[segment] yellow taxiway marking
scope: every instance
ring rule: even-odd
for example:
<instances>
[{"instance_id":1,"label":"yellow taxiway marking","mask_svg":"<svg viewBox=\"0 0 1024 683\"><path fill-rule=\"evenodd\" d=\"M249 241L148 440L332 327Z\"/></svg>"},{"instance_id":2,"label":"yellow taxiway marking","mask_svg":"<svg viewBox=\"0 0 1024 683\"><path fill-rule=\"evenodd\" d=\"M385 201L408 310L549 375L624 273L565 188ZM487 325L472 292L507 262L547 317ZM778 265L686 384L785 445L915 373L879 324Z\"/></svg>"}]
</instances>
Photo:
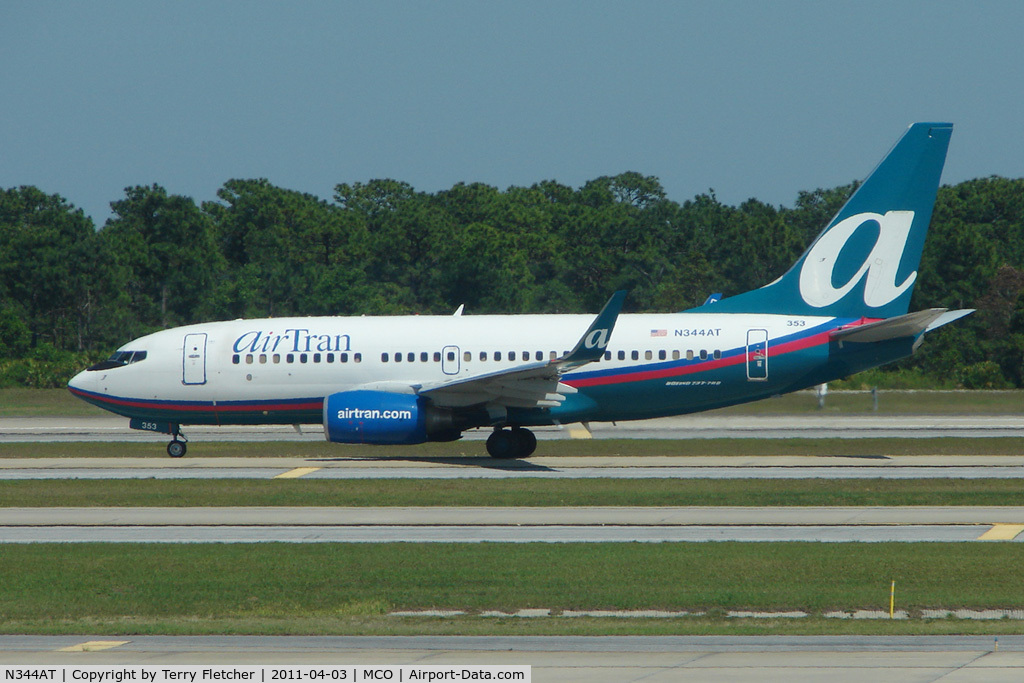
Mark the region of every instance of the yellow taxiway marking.
<instances>
[{"instance_id":1,"label":"yellow taxiway marking","mask_svg":"<svg viewBox=\"0 0 1024 683\"><path fill-rule=\"evenodd\" d=\"M1024 525L1016 524L996 524L990 529L976 539L979 540L1014 540L1020 533L1024 532Z\"/></svg>"},{"instance_id":2,"label":"yellow taxiway marking","mask_svg":"<svg viewBox=\"0 0 1024 683\"><path fill-rule=\"evenodd\" d=\"M81 644L58 649L61 652L88 652L106 650L126 644L131 641L89 641Z\"/></svg>"},{"instance_id":3,"label":"yellow taxiway marking","mask_svg":"<svg viewBox=\"0 0 1024 683\"><path fill-rule=\"evenodd\" d=\"M284 479L301 477L321 469L320 467L300 467L275 476L274 478L284 478Z\"/></svg>"}]
</instances>

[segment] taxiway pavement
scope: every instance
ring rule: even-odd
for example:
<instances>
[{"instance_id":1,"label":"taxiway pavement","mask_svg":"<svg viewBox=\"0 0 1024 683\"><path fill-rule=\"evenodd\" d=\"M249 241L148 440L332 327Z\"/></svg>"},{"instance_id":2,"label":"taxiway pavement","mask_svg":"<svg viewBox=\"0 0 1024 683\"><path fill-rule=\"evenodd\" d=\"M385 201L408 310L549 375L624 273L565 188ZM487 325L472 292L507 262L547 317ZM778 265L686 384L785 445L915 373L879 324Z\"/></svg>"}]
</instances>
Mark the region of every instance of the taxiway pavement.
<instances>
[{"instance_id":1,"label":"taxiway pavement","mask_svg":"<svg viewBox=\"0 0 1024 683\"><path fill-rule=\"evenodd\" d=\"M808 541L813 542L933 542L1014 541L1024 533L1024 507L961 507L910 506L904 507L581 507L401 507L107 508L0 508L0 543L78 542L235 543L282 542L301 543L484 542L527 543L688 542L727 541L758 542Z\"/></svg>"},{"instance_id":2,"label":"taxiway pavement","mask_svg":"<svg viewBox=\"0 0 1024 683\"><path fill-rule=\"evenodd\" d=\"M621 479L672 478L860 479L865 478L907 479L936 478L1024 478L1024 456L653 456L535 457L525 460L498 460L487 457L417 457L413 446L408 457L330 457L308 458L286 457L237 458L196 456L177 459L165 457L89 458L0 458L0 479L198 479L303 478L356 479L551 478L570 479L613 478Z\"/></svg>"},{"instance_id":3,"label":"taxiway pavement","mask_svg":"<svg viewBox=\"0 0 1024 683\"><path fill-rule=\"evenodd\" d=\"M539 683L705 680L710 681L754 680L783 683L804 680L827 680L834 683L861 682L941 681L952 683L1018 681L1024 678L1024 638L1017 636L977 636L624 636L602 637L554 636L423 636L389 637L274 636L143 637L1 636L0 665L116 665L299 664L531 665L533 680ZM105 643L91 649L80 647L90 641Z\"/></svg>"}]
</instances>

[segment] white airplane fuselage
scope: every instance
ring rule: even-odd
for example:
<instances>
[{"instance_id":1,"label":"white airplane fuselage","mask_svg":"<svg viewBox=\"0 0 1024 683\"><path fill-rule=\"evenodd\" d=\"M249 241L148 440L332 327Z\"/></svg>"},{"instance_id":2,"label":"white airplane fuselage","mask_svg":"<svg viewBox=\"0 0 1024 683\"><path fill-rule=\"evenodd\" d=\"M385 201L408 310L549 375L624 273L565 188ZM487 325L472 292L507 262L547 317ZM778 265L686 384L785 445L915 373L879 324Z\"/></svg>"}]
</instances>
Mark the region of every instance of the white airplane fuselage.
<instances>
[{"instance_id":1,"label":"white airplane fuselage","mask_svg":"<svg viewBox=\"0 0 1024 683\"><path fill-rule=\"evenodd\" d=\"M70 384L76 395L127 417L191 424L321 423L324 397L334 393L362 389L410 393L427 381L442 382L566 355L593 318L585 315L461 316L327 317L226 321L188 326L150 334L122 347L119 352L145 352L145 359L118 367L82 372ZM833 379L829 372L829 332L854 321L828 317L773 315L675 313L620 315L602 360L564 374L561 382L577 389L562 405L545 410L519 409L520 423L533 425L559 422L629 420L683 413L753 400ZM854 370L845 365L831 373Z\"/></svg>"}]
</instances>

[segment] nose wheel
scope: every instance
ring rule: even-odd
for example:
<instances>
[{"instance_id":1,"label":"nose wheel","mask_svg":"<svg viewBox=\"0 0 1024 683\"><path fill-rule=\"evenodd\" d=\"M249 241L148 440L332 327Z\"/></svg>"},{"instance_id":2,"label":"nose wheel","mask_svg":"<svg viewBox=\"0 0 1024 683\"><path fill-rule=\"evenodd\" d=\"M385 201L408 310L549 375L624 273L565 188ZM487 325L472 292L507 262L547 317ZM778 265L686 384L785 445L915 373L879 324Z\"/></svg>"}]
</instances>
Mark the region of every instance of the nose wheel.
<instances>
[{"instance_id":1,"label":"nose wheel","mask_svg":"<svg viewBox=\"0 0 1024 683\"><path fill-rule=\"evenodd\" d=\"M488 454L497 459L506 459L525 458L533 454L536 449L537 443L536 436L529 430L518 426L511 429L504 429L496 428L488 438L486 444Z\"/></svg>"},{"instance_id":2,"label":"nose wheel","mask_svg":"<svg viewBox=\"0 0 1024 683\"><path fill-rule=\"evenodd\" d=\"M177 427L177 425L175 425L172 432L172 440L167 446L167 452L170 457L175 458L183 457L187 451L187 440Z\"/></svg>"}]
</instances>

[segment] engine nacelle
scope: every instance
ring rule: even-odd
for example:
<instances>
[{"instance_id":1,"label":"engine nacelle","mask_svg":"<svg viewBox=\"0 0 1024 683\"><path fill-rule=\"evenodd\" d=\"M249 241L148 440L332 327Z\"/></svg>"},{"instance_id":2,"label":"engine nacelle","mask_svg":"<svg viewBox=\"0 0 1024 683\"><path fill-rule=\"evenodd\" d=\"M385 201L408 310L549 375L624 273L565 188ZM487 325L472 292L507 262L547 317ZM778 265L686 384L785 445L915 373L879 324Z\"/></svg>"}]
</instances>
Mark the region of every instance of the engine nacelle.
<instances>
[{"instance_id":1,"label":"engine nacelle","mask_svg":"<svg viewBox=\"0 0 1024 683\"><path fill-rule=\"evenodd\" d=\"M426 399L416 395L364 390L334 393L324 400L324 426L327 440L338 443L401 444L416 444L436 440L451 440L460 436L459 430L455 429L450 412L437 409Z\"/></svg>"}]
</instances>

